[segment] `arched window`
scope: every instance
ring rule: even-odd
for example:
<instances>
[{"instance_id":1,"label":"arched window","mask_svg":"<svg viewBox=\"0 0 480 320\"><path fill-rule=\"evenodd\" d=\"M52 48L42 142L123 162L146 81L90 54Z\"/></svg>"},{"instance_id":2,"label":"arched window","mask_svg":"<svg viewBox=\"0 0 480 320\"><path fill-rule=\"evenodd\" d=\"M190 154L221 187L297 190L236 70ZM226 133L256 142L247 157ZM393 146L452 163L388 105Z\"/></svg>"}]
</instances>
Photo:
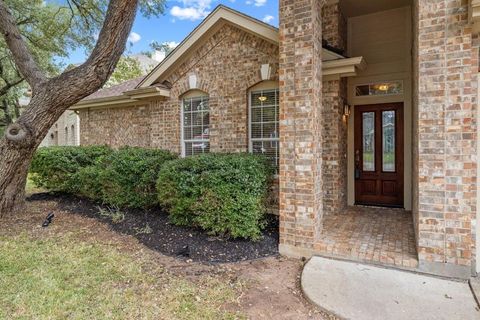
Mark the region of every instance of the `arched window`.
<instances>
[{"instance_id":1,"label":"arched window","mask_svg":"<svg viewBox=\"0 0 480 320\"><path fill-rule=\"evenodd\" d=\"M75 134L76 136L75 130L75 126L73 125L71 125L71 145L76 145L76 141L75 137L76 139Z\"/></svg>"},{"instance_id":2,"label":"arched window","mask_svg":"<svg viewBox=\"0 0 480 320\"><path fill-rule=\"evenodd\" d=\"M209 132L210 128L210 122L209 97L206 93L197 90L186 93L182 98L182 156L189 156L210 152Z\"/></svg>"},{"instance_id":3,"label":"arched window","mask_svg":"<svg viewBox=\"0 0 480 320\"><path fill-rule=\"evenodd\" d=\"M255 154L264 154L271 160L273 165L278 169L279 161L279 94L278 83L269 81L261 83L250 89L249 110L249 151Z\"/></svg>"}]
</instances>

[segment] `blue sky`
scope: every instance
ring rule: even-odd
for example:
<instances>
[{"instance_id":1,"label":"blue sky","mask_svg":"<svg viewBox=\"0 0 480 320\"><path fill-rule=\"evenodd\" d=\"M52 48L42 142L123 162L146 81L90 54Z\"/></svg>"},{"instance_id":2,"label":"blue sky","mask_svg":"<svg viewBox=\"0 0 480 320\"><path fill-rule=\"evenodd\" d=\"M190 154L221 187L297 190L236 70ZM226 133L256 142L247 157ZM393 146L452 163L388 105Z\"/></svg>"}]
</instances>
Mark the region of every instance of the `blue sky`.
<instances>
[{"instance_id":1,"label":"blue sky","mask_svg":"<svg viewBox=\"0 0 480 320\"><path fill-rule=\"evenodd\" d=\"M129 40L128 51L132 53L136 53L145 50L150 50L149 45L152 41L180 43L219 3L225 5L273 25L278 27L278 0L166 0L167 8L165 14L157 18L148 19L138 14L135 21ZM83 62L86 58L85 50L78 50L71 53L70 57L64 62L71 63L78 63Z\"/></svg>"}]
</instances>

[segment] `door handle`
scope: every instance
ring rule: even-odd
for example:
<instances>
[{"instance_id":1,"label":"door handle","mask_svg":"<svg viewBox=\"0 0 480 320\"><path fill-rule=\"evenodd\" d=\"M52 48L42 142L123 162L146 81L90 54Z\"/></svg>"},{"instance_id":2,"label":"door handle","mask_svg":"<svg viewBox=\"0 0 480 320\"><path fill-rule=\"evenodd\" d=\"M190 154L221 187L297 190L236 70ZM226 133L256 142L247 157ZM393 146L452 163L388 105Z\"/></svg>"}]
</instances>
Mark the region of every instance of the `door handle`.
<instances>
[{"instance_id":1,"label":"door handle","mask_svg":"<svg viewBox=\"0 0 480 320\"><path fill-rule=\"evenodd\" d=\"M360 179L361 172L360 169L360 151L357 149L355 152L355 170L354 175L356 180Z\"/></svg>"}]
</instances>

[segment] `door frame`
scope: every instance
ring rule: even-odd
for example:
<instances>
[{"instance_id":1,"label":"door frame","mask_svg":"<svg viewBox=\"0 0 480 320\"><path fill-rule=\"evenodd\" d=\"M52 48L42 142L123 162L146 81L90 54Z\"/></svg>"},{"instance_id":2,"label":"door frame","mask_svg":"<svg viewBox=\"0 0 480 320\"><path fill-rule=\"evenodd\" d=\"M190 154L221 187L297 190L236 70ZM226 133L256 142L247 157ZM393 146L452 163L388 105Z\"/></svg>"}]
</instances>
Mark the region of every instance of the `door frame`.
<instances>
[{"instance_id":1,"label":"door frame","mask_svg":"<svg viewBox=\"0 0 480 320\"><path fill-rule=\"evenodd\" d=\"M354 205L363 205L385 207L391 207L404 208L405 206L404 190L405 178L404 162L405 144L404 140L405 120L405 104L402 102L395 102L391 103L376 103L360 105L357 105L353 119L353 140L354 158L356 147L362 145L362 133L356 134L359 126L361 127L361 123L357 120L359 109L361 108L363 112L378 111L381 106L383 110L380 113L384 111L395 110L397 115L395 119L396 126L395 135L395 152L396 170L395 174L398 180L398 200L399 200L398 204L375 203L375 201L359 201L357 197L357 181L354 177ZM383 143L382 137L383 131L375 130L375 148L376 152L383 149L382 143ZM375 168L382 169L382 162L383 158L375 156ZM381 117L375 117L375 128L382 128L382 121ZM390 174L380 169L380 174L386 175ZM359 166L363 165L362 158ZM356 174L354 172L350 174Z\"/></svg>"}]
</instances>

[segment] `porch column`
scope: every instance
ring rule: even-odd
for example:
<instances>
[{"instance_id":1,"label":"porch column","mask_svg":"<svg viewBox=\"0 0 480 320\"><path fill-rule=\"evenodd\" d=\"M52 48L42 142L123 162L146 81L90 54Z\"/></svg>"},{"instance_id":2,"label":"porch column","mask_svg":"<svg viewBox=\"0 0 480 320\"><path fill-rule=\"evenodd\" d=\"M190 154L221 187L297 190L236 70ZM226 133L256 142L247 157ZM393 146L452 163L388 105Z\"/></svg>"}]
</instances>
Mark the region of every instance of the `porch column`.
<instances>
[{"instance_id":1,"label":"porch column","mask_svg":"<svg viewBox=\"0 0 480 320\"><path fill-rule=\"evenodd\" d=\"M322 150L322 43L321 8L324 1L312 0L280 0L280 164L279 182L280 224L280 253L291 256L310 256L315 242L321 230L323 213Z\"/></svg>"},{"instance_id":2,"label":"porch column","mask_svg":"<svg viewBox=\"0 0 480 320\"><path fill-rule=\"evenodd\" d=\"M347 78L338 78L334 79L324 79L323 84L323 109L323 123L322 127L323 131L323 164L324 196L323 203L325 215L331 215L338 214L345 210L347 205L347 118L343 116L344 110L344 106L347 102ZM334 1L330 0L322 9L322 38L331 46L345 53L347 48L347 21L342 13L339 1Z\"/></svg>"},{"instance_id":3,"label":"porch column","mask_svg":"<svg viewBox=\"0 0 480 320\"><path fill-rule=\"evenodd\" d=\"M415 5L414 16L415 38L414 73L416 97L414 115L415 156L414 175L414 211L420 269L450 276L466 277L470 275L474 258L475 241L476 183L476 124L478 56L478 45L473 40L471 26L468 21L468 2L455 0L419 0Z\"/></svg>"}]
</instances>

